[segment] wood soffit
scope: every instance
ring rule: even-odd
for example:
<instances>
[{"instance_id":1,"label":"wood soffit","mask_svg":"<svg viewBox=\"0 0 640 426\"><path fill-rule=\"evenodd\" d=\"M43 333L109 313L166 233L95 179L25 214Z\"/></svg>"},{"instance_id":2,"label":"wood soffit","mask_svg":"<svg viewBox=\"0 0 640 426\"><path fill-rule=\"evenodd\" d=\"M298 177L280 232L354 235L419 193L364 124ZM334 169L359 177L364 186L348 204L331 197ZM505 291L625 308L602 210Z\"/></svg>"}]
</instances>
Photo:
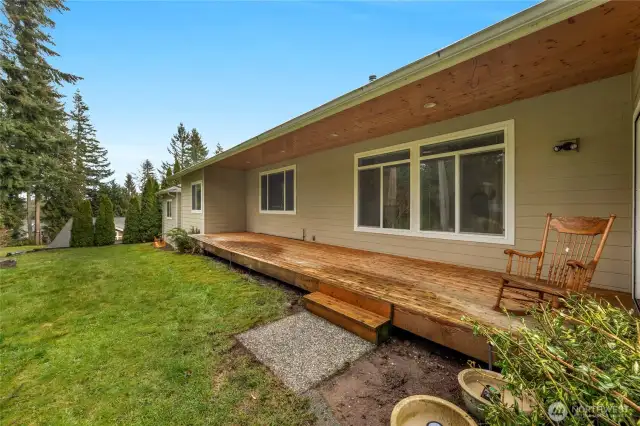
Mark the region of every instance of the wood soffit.
<instances>
[{"instance_id":1,"label":"wood soffit","mask_svg":"<svg viewBox=\"0 0 640 426\"><path fill-rule=\"evenodd\" d=\"M629 72L633 70L640 45L640 1L620 1L605 4L427 77L262 144L222 160L216 164L222 168L251 169L338 147L483 110ZM433 102L437 105L427 110L424 105Z\"/></svg>"}]
</instances>

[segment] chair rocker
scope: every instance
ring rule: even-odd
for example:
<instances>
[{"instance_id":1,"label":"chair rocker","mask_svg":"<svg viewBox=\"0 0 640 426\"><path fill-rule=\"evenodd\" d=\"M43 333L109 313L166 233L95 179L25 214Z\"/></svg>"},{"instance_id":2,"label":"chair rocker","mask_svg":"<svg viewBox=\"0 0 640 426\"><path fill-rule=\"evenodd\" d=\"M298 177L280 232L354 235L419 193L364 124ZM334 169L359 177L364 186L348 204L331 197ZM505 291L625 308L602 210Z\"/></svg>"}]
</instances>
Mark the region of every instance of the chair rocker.
<instances>
[{"instance_id":1,"label":"chair rocker","mask_svg":"<svg viewBox=\"0 0 640 426\"><path fill-rule=\"evenodd\" d=\"M545 295L550 296L552 307L556 308L560 307L560 300L572 293L583 293L588 289L616 215L612 215L607 219L592 217L558 217L554 219L550 213L547 216L540 251L532 254L527 254L511 249L504 250L508 258L506 272L501 278L501 284L494 309L501 312L501 302L504 297L520 302L546 303ZM555 236L555 247L544 279L542 272L545 265L545 255L551 230ZM505 288L513 289L521 298L503 296ZM515 314L523 314L527 311L511 311ZM591 258L591 253L595 243L595 252Z\"/></svg>"}]
</instances>

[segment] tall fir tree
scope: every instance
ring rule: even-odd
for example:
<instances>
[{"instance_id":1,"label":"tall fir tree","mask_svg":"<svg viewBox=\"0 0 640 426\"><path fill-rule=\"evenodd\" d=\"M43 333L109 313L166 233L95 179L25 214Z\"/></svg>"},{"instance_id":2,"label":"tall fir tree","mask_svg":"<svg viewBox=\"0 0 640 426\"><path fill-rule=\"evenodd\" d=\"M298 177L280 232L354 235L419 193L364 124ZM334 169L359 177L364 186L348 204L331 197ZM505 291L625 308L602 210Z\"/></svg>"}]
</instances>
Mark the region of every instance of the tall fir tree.
<instances>
[{"instance_id":1,"label":"tall fir tree","mask_svg":"<svg viewBox=\"0 0 640 426\"><path fill-rule=\"evenodd\" d=\"M224 150L224 149L219 142L218 144L217 142L216 147L214 153L216 155L220 154L225 151Z\"/></svg>"},{"instance_id":2,"label":"tall fir tree","mask_svg":"<svg viewBox=\"0 0 640 426\"><path fill-rule=\"evenodd\" d=\"M103 193L100 198L98 213L95 224L94 239L94 245L99 246L111 245L115 243L115 228L113 206L108 196Z\"/></svg>"},{"instance_id":3,"label":"tall fir tree","mask_svg":"<svg viewBox=\"0 0 640 426\"><path fill-rule=\"evenodd\" d=\"M137 177L141 193L147 181L151 179L154 180L156 179L154 166L148 158L141 163L139 172Z\"/></svg>"},{"instance_id":4,"label":"tall fir tree","mask_svg":"<svg viewBox=\"0 0 640 426\"><path fill-rule=\"evenodd\" d=\"M137 196L133 196L130 200L129 205L125 219L125 227L123 233L123 243L130 244L142 242L140 231L140 203Z\"/></svg>"},{"instance_id":5,"label":"tall fir tree","mask_svg":"<svg viewBox=\"0 0 640 426\"><path fill-rule=\"evenodd\" d=\"M194 127L189 134L187 149L187 156L189 160L189 165L193 165L207 158L208 154L208 149L204 143L201 136L198 131Z\"/></svg>"},{"instance_id":6,"label":"tall fir tree","mask_svg":"<svg viewBox=\"0 0 640 426\"><path fill-rule=\"evenodd\" d=\"M164 161L162 161L160 168L156 171L158 171L158 175L161 181L160 182L160 186L161 188L165 188L168 186L168 182L166 178L167 174L167 172L172 170L172 164L168 162Z\"/></svg>"},{"instance_id":7,"label":"tall fir tree","mask_svg":"<svg viewBox=\"0 0 640 426\"><path fill-rule=\"evenodd\" d=\"M189 137L190 135L184 126L185 125L181 122L178 126L176 134L173 135L170 141L169 147L167 148L172 157L178 161L182 169L190 165L190 160L188 154Z\"/></svg>"},{"instance_id":8,"label":"tall fir tree","mask_svg":"<svg viewBox=\"0 0 640 426\"><path fill-rule=\"evenodd\" d=\"M135 182L132 174L131 173L127 173L125 178L124 187L126 191L126 193L129 199L134 196L137 195L137 191Z\"/></svg>"},{"instance_id":9,"label":"tall fir tree","mask_svg":"<svg viewBox=\"0 0 640 426\"><path fill-rule=\"evenodd\" d=\"M176 158L174 162L173 169L173 173L174 175L180 172L181 170L181 166L177 158Z\"/></svg>"},{"instance_id":10,"label":"tall fir tree","mask_svg":"<svg viewBox=\"0 0 640 426\"><path fill-rule=\"evenodd\" d=\"M78 203L77 208L73 217L73 221L71 230L70 247L86 247L94 245L94 233L93 220L91 212L91 206L89 200L85 200Z\"/></svg>"},{"instance_id":11,"label":"tall fir tree","mask_svg":"<svg viewBox=\"0 0 640 426\"><path fill-rule=\"evenodd\" d=\"M5 201L26 191L34 194L35 203L36 231L40 229L40 205L47 202L50 210L62 215L70 214L72 209L68 195L73 192L66 190L75 179L73 167L68 166L73 163L73 144L65 126L66 116L58 89L64 83L75 83L79 77L58 70L49 64L48 59L58 55L51 47L54 43L48 31L55 26L51 13L68 11L62 0L3 0L2 11L6 19L0 31L2 50L0 57L0 91L2 122L0 129L0 207L5 211L10 205Z\"/></svg>"},{"instance_id":12,"label":"tall fir tree","mask_svg":"<svg viewBox=\"0 0 640 426\"><path fill-rule=\"evenodd\" d=\"M90 120L89 113L89 108L84 101L78 89L73 96L73 106L70 113L71 135L73 140L76 158L75 162L79 170L83 177L86 195L90 198L97 201L92 204L94 214L97 214L97 202L98 197L97 193L102 182L114 174L110 167L110 163L107 158L107 150L101 146L96 137L96 132L94 127Z\"/></svg>"},{"instance_id":13,"label":"tall fir tree","mask_svg":"<svg viewBox=\"0 0 640 426\"><path fill-rule=\"evenodd\" d=\"M165 184L165 188L173 185L174 183L173 175L172 170L171 168L167 168L166 173L164 177Z\"/></svg>"}]
</instances>

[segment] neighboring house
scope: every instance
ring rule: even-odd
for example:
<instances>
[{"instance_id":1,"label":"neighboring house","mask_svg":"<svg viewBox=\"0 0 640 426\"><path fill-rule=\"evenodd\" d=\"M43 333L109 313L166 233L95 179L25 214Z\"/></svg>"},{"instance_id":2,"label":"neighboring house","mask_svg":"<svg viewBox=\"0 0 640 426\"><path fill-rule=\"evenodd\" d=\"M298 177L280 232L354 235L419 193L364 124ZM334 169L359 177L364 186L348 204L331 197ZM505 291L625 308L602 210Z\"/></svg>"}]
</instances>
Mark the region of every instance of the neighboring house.
<instances>
[{"instance_id":1,"label":"neighboring house","mask_svg":"<svg viewBox=\"0 0 640 426\"><path fill-rule=\"evenodd\" d=\"M116 239L117 243L122 241L125 224L125 217L114 217L114 221L116 233ZM94 222L95 224L95 219Z\"/></svg>"},{"instance_id":2,"label":"neighboring house","mask_svg":"<svg viewBox=\"0 0 640 426\"><path fill-rule=\"evenodd\" d=\"M73 220L71 217L57 235L55 237L48 245L49 248L65 248L70 247L71 231ZM114 223L116 231L116 243L121 242L123 234L125 221L125 217L114 217ZM95 226L96 217L92 218L94 224Z\"/></svg>"},{"instance_id":3,"label":"neighboring house","mask_svg":"<svg viewBox=\"0 0 640 426\"><path fill-rule=\"evenodd\" d=\"M157 195L161 197L162 203L162 235L165 237L168 231L174 228L182 227L181 218L182 213L181 204L181 187L179 186L173 186L159 191ZM190 231L190 228L185 230Z\"/></svg>"}]
</instances>

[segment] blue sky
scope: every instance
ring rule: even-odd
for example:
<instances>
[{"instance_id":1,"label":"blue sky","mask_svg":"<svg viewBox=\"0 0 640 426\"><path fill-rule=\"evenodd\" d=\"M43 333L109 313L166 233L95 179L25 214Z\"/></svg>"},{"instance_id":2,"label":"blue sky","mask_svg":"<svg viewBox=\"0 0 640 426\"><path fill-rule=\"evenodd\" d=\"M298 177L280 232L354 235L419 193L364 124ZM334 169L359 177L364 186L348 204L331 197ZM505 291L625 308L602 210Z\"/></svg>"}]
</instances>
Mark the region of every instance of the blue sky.
<instances>
[{"instance_id":1,"label":"blue sky","mask_svg":"<svg viewBox=\"0 0 640 426\"><path fill-rule=\"evenodd\" d=\"M79 87L90 108L100 141L108 150L116 180L122 184L126 172L136 172L142 160L148 158L157 166L170 159L166 148L180 121L198 129L211 150L218 142L225 148L229 148L302 113L366 83L370 74L381 76L531 6L536 2L507 1L497 2L313 2L113 1L72 1L67 4L71 11L55 17L57 26L53 34L60 57L51 61L61 70L74 73L85 78L74 86L65 87L63 92L69 96Z\"/></svg>"}]
</instances>

